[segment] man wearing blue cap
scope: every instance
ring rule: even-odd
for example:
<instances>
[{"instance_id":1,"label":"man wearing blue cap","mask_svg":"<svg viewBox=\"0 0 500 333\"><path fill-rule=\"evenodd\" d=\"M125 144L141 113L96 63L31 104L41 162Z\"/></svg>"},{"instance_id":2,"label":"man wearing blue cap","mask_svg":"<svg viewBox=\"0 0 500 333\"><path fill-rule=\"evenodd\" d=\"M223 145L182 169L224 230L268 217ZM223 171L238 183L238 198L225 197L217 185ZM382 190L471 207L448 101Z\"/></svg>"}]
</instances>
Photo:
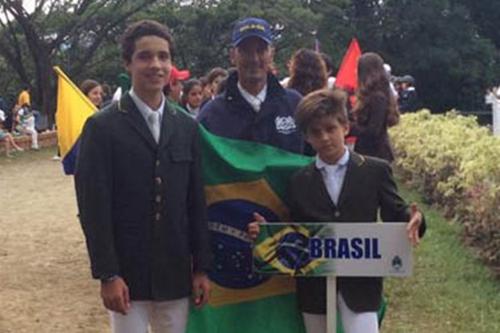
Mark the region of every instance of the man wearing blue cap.
<instances>
[{"instance_id":1,"label":"man wearing blue cap","mask_svg":"<svg viewBox=\"0 0 500 333\"><path fill-rule=\"evenodd\" d=\"M237 70L228 77L225 92L217 96L203 107L199 115L198 119L207 130L218 136L267 144L295 153L303 153L303 138L293 119L296 107L302 96L294 90L284 89L271 71L274 50L272 46L273 35L269 23L262 19L250 17L240 20L235 24L232 35L232 47L230 51L230 60ZM247 301L242 309L249 318L258 322L255 332L263 333L272 332L279 324L267 322L267 308L257 301L255 303ZM298 310L286 299L281 299L273 303L277 311L288 313L297 310L295 318L290 318L290 322L295 322L299 318ZM206 326L211 328L205 332L233 331L225 325L231 321L226 320L218 323L211 322ZM234 225L229 213L226 217L229 228L234 231L240 228L244 221L238 221ZM229 235L216 232L212 232L211 239L217 242L218 237L226 239ZM243 289L243 282L247 280L247 273L242 273L236 279ZM296 330L287 330L291 333L304 331L302 327L296 327ZM248 252L248 247L242 247L240 253ZM260 159L257 154L254 159ZM243 329L245 333L250 329Z\"/></svg>"},{"instance_id":2,"label":"man wearing blue cap","mask_svg":"<svg viewBox=\"0 0 500 333\"><path fill-rule=\"evenodd\" d=\"M296 153L303 153L303 139L295 124L293 117L296 107L302 96L296 91L282 88L277 79L270 71L273 60L274 50L272 46L273 35L269 23L263 19L251 17L240 20L235 24L232 34L232 47L230 51L230 57L232 64L236 67L237 71L228 77L226 91L204 106L201 111L198 120L211 132L217 135L230 138L252 141L267 144Z\"/></svg>"}]
</instances>

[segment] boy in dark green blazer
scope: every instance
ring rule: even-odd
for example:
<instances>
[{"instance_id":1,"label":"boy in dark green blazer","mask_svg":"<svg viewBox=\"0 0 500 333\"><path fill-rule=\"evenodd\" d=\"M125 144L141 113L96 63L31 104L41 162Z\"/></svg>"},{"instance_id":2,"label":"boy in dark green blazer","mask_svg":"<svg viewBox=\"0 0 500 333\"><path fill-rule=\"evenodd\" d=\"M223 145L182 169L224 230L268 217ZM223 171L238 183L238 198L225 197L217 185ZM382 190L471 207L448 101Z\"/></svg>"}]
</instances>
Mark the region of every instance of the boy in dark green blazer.
<instances>
[{"instance_id":1,"label":"boy in dark green blazer","mask_svg":"<svg viewBox=\"0 0 500 333\"><path fill-rule=\"evenodd\" d=\"M306 96L299 105L295 117L297 125L304 133L307 141L317 153L316 161L300 170L291 178L288 195L288 204L292 220L296 222L365 222L376 221L379 213L383 221L408 222L408 236L413 245L417 245L425 231L425 221L415 205L408 206L397 192L390 165L381 159L366 157L350 151L346 148L344 139L350 129L345 105L346 97L342 91L322 90ZM382 295L382 278L372 277L339 277L337 281L338 291L337 304L341 317L345 333L378 333L377 311L380 306ZM297 278L297 292L299 307L303 314L307 333L322 333L326 331L326 278L314 278ZM250 235L255 236L259 230L258 223L252 223L249 227ZM256 213L256 222L262 222L263 218Z\"/></svg>"},{"instance_id":2,"label":"boy in dark green blazer","mask_svg":"<svg viewBox=\"0 0 500 333\"><path fill-rule=\"evenodd\" d=\"M101 295L104 305L110 312L112 331L123 333L146 332L150 324L154 332L185 333L190 296L193 292L196 305L201 306L208 300L210 286L206 273L210 266L210 250L202 176L198 124L189 116L170 107L161 91L171 72L172 38L167 28L157 22L145 20L131 25L126 31L122 40L123 60L132 80L132 87L121 99L88 119L82 133L75 175L75 180L80 219L86 238L93 277L101 280Z\"/></svg>"}]
</instances>

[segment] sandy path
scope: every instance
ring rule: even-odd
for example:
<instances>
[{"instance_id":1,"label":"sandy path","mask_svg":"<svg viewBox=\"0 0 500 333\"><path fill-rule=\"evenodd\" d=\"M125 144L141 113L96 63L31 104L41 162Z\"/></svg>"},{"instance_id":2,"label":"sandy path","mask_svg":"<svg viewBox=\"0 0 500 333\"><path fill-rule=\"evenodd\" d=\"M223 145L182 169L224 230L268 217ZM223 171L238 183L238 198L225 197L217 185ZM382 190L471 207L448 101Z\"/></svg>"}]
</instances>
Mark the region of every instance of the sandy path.
<instances>
[{"instance_id":1,"label":"sandy path","mask_svg":"<svg viewBox=\"0 0 500 333\"><path fill-rule=\"evenodd\" d=\"M10 160L0 157L0 333L45 332L102 332L107 330L107 316L101 305L98 293L98 283L90 278L89 266L83 236L76 217L76 206L72 177L64 176L59 162L50 161L54 150L45 150L38 152L25 153Z\"/></svg>"}]
</instances>

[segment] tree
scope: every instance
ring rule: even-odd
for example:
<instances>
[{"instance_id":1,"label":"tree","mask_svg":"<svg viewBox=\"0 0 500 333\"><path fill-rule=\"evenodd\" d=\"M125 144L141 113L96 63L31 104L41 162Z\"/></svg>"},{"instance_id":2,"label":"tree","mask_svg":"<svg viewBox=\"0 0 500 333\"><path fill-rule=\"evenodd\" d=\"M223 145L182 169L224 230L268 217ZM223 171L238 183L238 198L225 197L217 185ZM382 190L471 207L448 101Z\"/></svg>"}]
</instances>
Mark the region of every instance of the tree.
<instances>
[{"instance_id":1,"label":"tree","mask_svg":"<svg viewBox=\"0 0 500 333\"><path fill-rule=\"evenodd\" d=\"M393 0L386 2L385 22L383 36L383 44L379 46L386 58L393 66L394 72L404 74L411 74L416 77L420 96L426 106L430 107L435 111L440 112L455 108L459 108L467 110L478 108L482 105L485 88L491 83L493 74L492 69L495 64L495 49L491 41L481 36L466 7L448 0L425 0L419 1Z\"/></svg>"},{"instance_id":2,"label":"tree","mask_svg":"<svg viewBox=\"0 0 500 333\"><path fill-rule=\"evenodd\" d=\"M0 76L0 90L5 86L12 90L13 71L17 80L33 86L35 100L47 113L53 110L49 102L54 100L52 64L63 64L66 72L76 81L91 77L103 81L112 82L121 70L121 58L116 43L128 20L142 18L155 19L169 26L176 41L175 63L181 68L189 68L194 76L201 76L214 66L230 67L228 53L234 21L247 16L259 16L268 20L273 27L276 37L276 64L282 75L286 75L286 63L295 50L302 47L313 48L315 39L320 40L321 50L329 54L338 65L352 37L357 37L363 51L377 51L393 67L393 74L412 74L417 80L417 88L424 105L438 112L452 108L473 109L482 106L484 89L496 81L494 75L500 67L500 33L493 23L500 15L500 6L489 7L492 1L482 0L277 0L190 0L140 0L38 0L34 13L27 13L22 7L19 0L0 0L0 11L11 16L11 21L0 21L0 70L7 75Z\"/></svg>"},{"instance_id":3,"label":"tree","mask_svg":"<svg viewBox=\"0 0 500 333\"><path fill-rule=\"evenodd\" d=\"M43 113L52 115L54 110L53 105L55 93L52 66L63 59L67 59L67 71L71 77L78 77L85 69L103 43L114 39L118 31L122 30L126 20L156 0L129 1L125 0L84 0L74 1L70 0L56 1L41 0L36 2L36 7L33 13L28 13L19 0L0 0L0 9L4 14L12 19L5 22L0 21L0 41L2 45L0 53L10 68L16 72L21 82L32 88L35 103L40 106Z\"/></svg>"},{"instance_id":4,"label":"tree","mask_svg":"<svg viewBox=\"0 0 500 333\"><path fill-rule=\"evenodd\" d=\"M496 5L495 6L491 0L455 0L455 4L460 4L468 8L471 16L478 29L480 35L491 40L497 48L500 48L500 30L498 27L498 23L500 20L500 6Z\"/></svg>"},{"instance_id":5,"label":"tree","mask_svg":"<svg viewBox=\"0 0 500 333\"><path fill-rule=\"evenodd\" d=\"M249 16L258 16L267 19L274 28L276 36L276 61L283 71L286 61L296 49L302 46L313 47L314 39L312 32L316 30L320 18L320 14L313 13L304 2L295 0L279 0L275 1L257 0L251 2L242 0L212 1L207 0L203 1L196 1L190 6L175 6L158 3L149 9L145 16L166 23L172 31L175 39L177 52L175 60L176 64L183 68L189 68L194 75L201 76L215 66L230 67L228 52L230 47L232 26L238 19Z\"/></svg>"}]
</instances>

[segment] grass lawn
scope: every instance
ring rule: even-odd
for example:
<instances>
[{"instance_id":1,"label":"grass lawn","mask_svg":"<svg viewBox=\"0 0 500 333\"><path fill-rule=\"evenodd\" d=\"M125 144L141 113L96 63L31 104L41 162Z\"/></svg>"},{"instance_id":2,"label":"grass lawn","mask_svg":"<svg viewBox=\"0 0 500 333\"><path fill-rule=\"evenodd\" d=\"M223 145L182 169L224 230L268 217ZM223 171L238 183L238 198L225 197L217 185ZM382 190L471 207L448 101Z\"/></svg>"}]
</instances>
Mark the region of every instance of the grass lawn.
<instances>
[{"instance_id":1,"label":"grass lawn","mask_svg":"<svg viewBox=\"0 0 500 333\"><path fill-rule=\"evenodd\" d=\"M423 204L421 199L417 193L400 186L401 193L406 200L418 202L420 208L424 210L428 226L426 234L420 246L416 250L414 255L415 261L414 276L406 279L394 278L385 279L385 292L389 303L388 312L382 327L382 332L387 333L437 332L442 333L482 332L487 333L500 332L500 281L494 279L488 270L474 255L472 250L464 247L460 242L461 234L460 226L449 222L443 218L437 210Z\"/></svg>"}]
</instances>

